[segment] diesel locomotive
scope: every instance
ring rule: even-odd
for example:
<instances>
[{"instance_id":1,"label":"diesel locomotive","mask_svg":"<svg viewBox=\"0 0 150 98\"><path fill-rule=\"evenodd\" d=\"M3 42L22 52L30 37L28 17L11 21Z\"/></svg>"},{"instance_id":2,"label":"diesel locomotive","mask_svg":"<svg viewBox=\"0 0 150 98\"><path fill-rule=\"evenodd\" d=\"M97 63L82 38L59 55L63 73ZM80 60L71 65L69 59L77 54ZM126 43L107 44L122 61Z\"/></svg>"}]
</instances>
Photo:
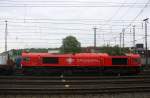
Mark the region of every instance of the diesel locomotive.
<instances>
[{"instance_id":1,"label":"diesel locomotive","mask_svg":"<svg viewBox=\"0 0 150 98\"><path fill-rule=\"evenodd\" d=\"M140 59L140 55L136 54L127 54L123 56L112 56L105 53L86 53L68 54L61 54L43 53L22 53L22 60L20 64L20 68L22 73L26 73L30 74L37 73L61 73L68 72L72 73L85 72L89 72L108 73L138 73L141 71L141 67L142 67Z\"/></svg>"}]
</instances>

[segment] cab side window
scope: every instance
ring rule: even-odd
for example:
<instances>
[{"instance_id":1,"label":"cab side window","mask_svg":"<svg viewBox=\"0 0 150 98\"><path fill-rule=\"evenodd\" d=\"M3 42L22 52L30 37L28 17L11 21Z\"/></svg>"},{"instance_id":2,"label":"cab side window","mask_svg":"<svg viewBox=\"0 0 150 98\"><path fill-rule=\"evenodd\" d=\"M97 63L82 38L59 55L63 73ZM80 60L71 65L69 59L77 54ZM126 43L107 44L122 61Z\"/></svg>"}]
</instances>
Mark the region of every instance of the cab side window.
<instances>
[{"instance_id":1,"label":"cab side window","mask_svg":"<svg viewBox=\"0 0 150 98\"><path fill-rule=\"evenodd\" d=\"M43 64L58 64L59 62L58 57L43 57Z\"/></svg>"}]
</instances>

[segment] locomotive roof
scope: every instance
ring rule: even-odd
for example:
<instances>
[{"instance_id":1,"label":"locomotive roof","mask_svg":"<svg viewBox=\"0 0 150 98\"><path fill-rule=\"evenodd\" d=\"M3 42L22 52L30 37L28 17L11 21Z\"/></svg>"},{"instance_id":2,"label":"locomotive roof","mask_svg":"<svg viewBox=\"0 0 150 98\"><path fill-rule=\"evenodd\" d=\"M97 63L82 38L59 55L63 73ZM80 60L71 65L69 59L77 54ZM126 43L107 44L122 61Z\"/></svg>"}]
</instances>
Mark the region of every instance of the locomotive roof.
<instances>
[{"instance_id":1,"label":"locomotive roof","mask_svg":"<svg viewBox=\"0 0 150 98\"><path fill-rule=\"evenodd\" d=\"M123 58L126 57L124 58L128 57L132 57L139 58L141 56L138 54L134 54L131 53L123 55L112 56L110 56L115 58L116 57L121 57Z\"/></svg>"},{"instance_id":2,"label":"locomotive roof","mask_svg":"<svg viewBox=\"0 0 150 98\"><path fill-rule=\"evenodd\" d=\"M110 56L108 54L104 53L78 53L74 55L79 56L89 56L87 57L91 56L89 57L93 56L95 57L96 56Z\"/></svg>"},{"instance_id":3,"label":"locomotive roof","mask_svg":"<svg viewBox=\"0 0 150 98\"><path fill-rule=\"evenodd\" d=\"M126 54L126 56L138 57L140 57L140 55L139 54L135 54L129 53L131 54Z\"/></svg>"},{"instance_id":4,"label":"locomotive roof","mask_svg":"<svg viewBox=\"0 0 150 98\"><path fill-rule=\"evenodd\" d=\"M63 57L66 56L74 56L72 55L76 56L80 57L81 56L89 57L93 56L91 57L102 56L110 56L108 54L104 53L84 53L70 54L60 54L46 53L22 53L22 56L60 56L58 57L63 56Z\"/></svg>"},{"instance_id":5,"label":"locomotive roof","mask_svg":"<svg viewBox=\"0 0 150 98\"><path fill-rule=\"evenodd\" d=\"M58 54L46 53L22 53L23 56L72 56L72 54Z\"/></svg>"},{"instance_id":6,"label":"locomotive roof","mask_svg":"<svg viewBox=\"0 0 150 98\"><path fill-rule=\"evenodd\" d=\"M56 57L54 56L59 57L63 57L74 56L72 55L79 57L83 56L86 57L96 57L101 56L106 57L110 56L111 55L109 55L106 53L84 53L70 54L61 54L47 53L22 53L22 56L51 56ZM123 56L118 55L120 56L112 56L110 57L125 57L129 56L136 57L140 57L140 55L138 54L127 54Z\"/></svg>"}]
</instances>

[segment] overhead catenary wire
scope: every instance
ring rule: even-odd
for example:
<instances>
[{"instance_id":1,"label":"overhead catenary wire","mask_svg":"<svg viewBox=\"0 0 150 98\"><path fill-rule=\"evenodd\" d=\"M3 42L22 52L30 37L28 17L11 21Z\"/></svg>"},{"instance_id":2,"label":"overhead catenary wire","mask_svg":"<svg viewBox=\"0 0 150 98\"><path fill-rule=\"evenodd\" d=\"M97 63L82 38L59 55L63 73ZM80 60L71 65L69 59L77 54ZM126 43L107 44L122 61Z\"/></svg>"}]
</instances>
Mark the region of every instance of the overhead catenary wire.
<instances>
[{"instance_id":1,"label":"overhead catenary wire","mask_svg":"<svg viewBox=\"0 0 150 98\"><path fill-rule=\"evenodd\" d=\"M73 28L73 29L70 29L70 28L60 28L60 30L65 30L66 29L66 31L73 30L74 29L74 30L78 30L78 29L75 29ZM41 24L45 22L43 20L42 23L39 23ZM127 23L130 23L131 21L128 21ZM31 23L29 22L28 24L32 24L32 22ZM118 21L114 21L114 22L118 22ZM57 20L57 21L60 21L60 20ZM72 20L69 20L69 21L72 21ZM39 29L41 29L40 26ZM110 30L110 29L107 29L107 30ZM10 28L9 30L11 30ZM94 19L92 21L93 21ZM68 23L68 24L70 24ZM144 4L144 3L143 3ZM36 21L36 20L35 21ZM56 20L55 20L56 21ZM67 20L68 21L68 20ZM74 21L74 20L73 21ZM135 20L136 21L136 20ZM34 21L33 21L34 22ZM120 22L120 21L119 21ZM86 22L87 23L87 22ZM17 23L16 23L17 24ZM25 23L26 24L26 23ZM92 24L93 25L93 24ZM46 32L47 33L47 32ZM71 33L72 34L72 33ZM113 34L114 35L114 34ZM116 34L115 34L116 35Z\"/></svg>"},{"instance_id":2,"label":"overhead catenary wire","mask_svg":"<svg viewBox=\"0 0 150 98\"><path fill-rule=\"evenodd\" d=\"M136 5L133 7L142 7L146 4L144 3L128 3L122 2L124 3L120 2L95 2L91 1L93 2L81 1L47 1L43 2L45 1L40 1L36 0L36 2L34 1L24 1L24 0L20 2L19 0L17 1L13 1L9 0L11 1L2 1L1 0L0 7L130 7L134 5ZM148 7L150 4L148 3L147 4ZM123 5L125 6L122 6Z\"/></svg>"},{"instance_id":3,"label":"overhead catenary wire","mask_svg":"<svg viewBox=\"0 0 150 98\"><path fill-rule=\"evenodd\" d=\"M0 7L122 7L120 6L125 7L129 7L135 5L137 5L134 7L141 7L145 5L145 3L128 3L122 2L124 3L120 2L105 2L91 1L93 2L89 1L91 2L87 1L60 1L62 0L56 1L37 1L39 0L33 1L34 0L30 1L28 0L24 1L26 0L21 1L17 0L11 0L7 1L1 1ZM150 3L147 3L147 7L149 4ZM122 6L123 5L125 6Z\"/></svg>"},{"instance_id":4,"label":"overhead catenary wire","mask_svg":"<svg viewBox=\"0 0 150 98\"><path fill-rule=\"evenodd\" d=\"M128 15L129 12L131 8L132 8L137 4L137 0L135 0L134 4L133 2L134 5L128 8L126 12L123 14L122 15L119 19L121 20L121 19L127 15Z\"/></svg>"},{"instance_id":5,"label":"overhead catenary wire","mask_svg":"<svg viewBox=\"0 0 150 98\"><path fill-rule=\"evenodd\" d=\"M126 29L131 26L134 21L142 14L144 10L148 5L150 2L150 0L148 0L147 3L146 2L144 6L140 11L134 18L131 22L125 29Z\"/></svg>"},{"instance_id":6,"label":"overhead catenary wire","mask_svg":"<svg viewBox=\"0 0 150 98\"><path fill-rule=\"evenodd\" d=\"M146 7L148 7L148 5L150 2L150 0L148 0L145 4L144 6L140 11L129 24L129 25L124 28L123 28L125 32L127 28L128 29L134 22L143 12Z\"/></svg>"}]
</instances>

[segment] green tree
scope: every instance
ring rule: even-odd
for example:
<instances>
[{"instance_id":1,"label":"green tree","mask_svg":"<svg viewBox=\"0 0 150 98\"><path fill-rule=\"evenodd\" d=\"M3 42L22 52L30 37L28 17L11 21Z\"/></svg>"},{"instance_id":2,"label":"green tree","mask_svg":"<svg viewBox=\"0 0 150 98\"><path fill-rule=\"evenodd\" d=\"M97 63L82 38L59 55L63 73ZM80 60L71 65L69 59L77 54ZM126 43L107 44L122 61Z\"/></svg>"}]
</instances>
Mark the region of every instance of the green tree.
<instances>
[{"instance_id":1,"label":"green tree","mask_svg":"<svg viewBox=\"0 0 150 98\"><path fill-rule=\"evenodd\" d=\"M67 36L67 37L63 39L61 48L60 49L61 53L76 53L81 52L81 45L79 41L73 36Z\"/></svg>"},{"instance_id":2,"label":"green tree","mask_svg":"<svg viewBox=\"0 0 150 98\"><path fill-rule=\"evenodd\" d=\"M110 47L112 46L104 46L100 48L100 52L105 53L107 53L111 55L125 55L126 53L130 53L130 52L129 48L121 48L118 46Z\"/></svg>"}]
</instances>

